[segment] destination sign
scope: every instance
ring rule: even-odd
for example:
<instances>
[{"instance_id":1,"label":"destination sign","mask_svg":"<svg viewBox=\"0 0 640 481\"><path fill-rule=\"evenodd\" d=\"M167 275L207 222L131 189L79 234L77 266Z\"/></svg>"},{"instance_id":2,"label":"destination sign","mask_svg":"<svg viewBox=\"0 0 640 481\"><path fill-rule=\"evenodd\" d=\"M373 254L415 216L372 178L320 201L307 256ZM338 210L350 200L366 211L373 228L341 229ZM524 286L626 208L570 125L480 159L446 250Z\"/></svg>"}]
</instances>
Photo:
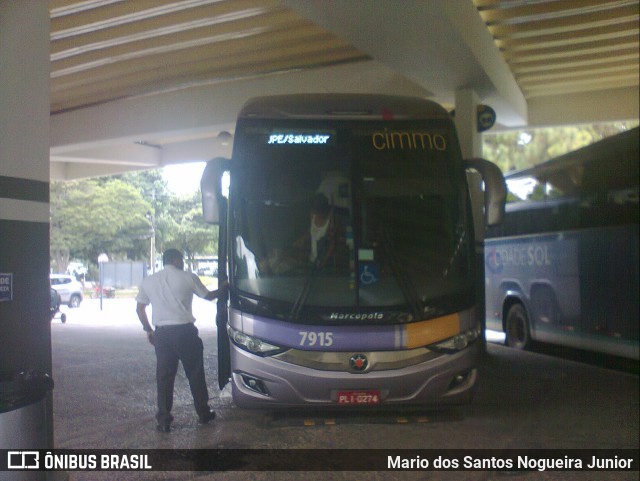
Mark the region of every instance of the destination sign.
<instances>
[{"instance_id":1,"label":"destination sign","mask_svg":"<svg viewBox=\"0 0 640 481\"><path fill-rule=\"evenodd\" d=\"M280 145L284 144L289 145L326 145L332 136L326 133L300 133L284 132L282 133L274 133L269 135L267 143L271 145Z\"/></svg>"}]
</instances>

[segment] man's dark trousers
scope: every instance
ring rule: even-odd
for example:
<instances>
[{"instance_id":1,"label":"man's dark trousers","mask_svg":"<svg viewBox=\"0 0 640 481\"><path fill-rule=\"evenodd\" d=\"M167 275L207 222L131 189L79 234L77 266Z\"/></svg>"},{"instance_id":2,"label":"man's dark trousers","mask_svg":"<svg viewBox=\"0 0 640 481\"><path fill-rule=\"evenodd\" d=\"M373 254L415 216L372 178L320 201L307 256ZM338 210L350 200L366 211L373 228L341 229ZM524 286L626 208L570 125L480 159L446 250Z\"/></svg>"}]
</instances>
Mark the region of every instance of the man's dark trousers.
<instances>
[{"instance_id":1,"label":"man's dark trousers","mask_svg":"<svg viewBox=\"0 0 640 481\"><path fill-rule=\"evenodd\" d=\"M198 330L192 323L173 326L162 326L157 328L154 335L154 342L157 360L156 376L157 380L158 412L156 417L159 424L170 424L173 418L171 412L173 401L174 384L179 362L182 362L190 387L196 411L199 416L205 415L209 412L208 399L208 392L205 377L203 358L203 344L198 335Z\"/></svg>"}]
</instances>

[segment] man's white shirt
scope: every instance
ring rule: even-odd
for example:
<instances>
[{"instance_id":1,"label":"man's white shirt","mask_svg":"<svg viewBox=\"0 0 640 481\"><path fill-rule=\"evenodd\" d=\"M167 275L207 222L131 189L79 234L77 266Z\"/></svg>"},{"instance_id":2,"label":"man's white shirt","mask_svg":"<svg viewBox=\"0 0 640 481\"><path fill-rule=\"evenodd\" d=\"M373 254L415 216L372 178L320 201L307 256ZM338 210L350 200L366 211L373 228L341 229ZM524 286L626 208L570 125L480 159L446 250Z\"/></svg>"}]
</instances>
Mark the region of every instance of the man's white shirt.
<instances>
[{"instance_id":1,"label":"man's white shirt","mask_svg":"<svg viewBox=\"0 0 640 481\"><path fill-rule=\"evenodd\" d=\"M140 286L136 301L142 304L152 304L152 324L157 327L162 326L194 323L195 319L192 313L192 307L193 293L203 298L210 292L195 274L180 270L172 265L167 265L164 269L144 279Z\"/></svg>"}]
</instances>

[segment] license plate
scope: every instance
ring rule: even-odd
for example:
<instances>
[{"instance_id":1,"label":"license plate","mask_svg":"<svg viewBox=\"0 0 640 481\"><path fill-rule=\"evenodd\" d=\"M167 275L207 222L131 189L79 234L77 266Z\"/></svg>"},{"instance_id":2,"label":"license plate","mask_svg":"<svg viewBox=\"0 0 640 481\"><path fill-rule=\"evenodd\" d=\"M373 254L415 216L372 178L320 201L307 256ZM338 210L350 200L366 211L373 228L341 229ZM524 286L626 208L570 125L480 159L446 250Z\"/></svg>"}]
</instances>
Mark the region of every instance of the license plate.
<instances>
[{"instance_id":1,"label":"license plate","mask_svg":"<svg viewBox=\"0 0 640 481\"><path fill-rule=\"evenodd\" d=\"M380 392L376 390L368 390L366 391L339 391L337 394L337 403L343 405L355 405L380 404Z\"/></svg>"}]
</instances>

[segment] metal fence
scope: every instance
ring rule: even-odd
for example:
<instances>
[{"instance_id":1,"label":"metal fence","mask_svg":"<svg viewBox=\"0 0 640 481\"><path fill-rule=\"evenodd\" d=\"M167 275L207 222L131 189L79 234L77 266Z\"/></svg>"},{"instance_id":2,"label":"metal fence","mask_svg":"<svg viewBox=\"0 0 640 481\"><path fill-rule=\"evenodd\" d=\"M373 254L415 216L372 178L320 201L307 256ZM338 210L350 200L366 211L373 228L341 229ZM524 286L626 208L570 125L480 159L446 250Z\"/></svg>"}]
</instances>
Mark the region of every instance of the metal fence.
<instances>
[{"instance_id":1,"label":"metal fence","mask_svg":"<svg viewBox=\"0 0 640 481\"><path fill-rule=\"evenodd\" d=\"M143 262L122 261L120 262L109 262L103 263L103 285L121 289L139 286L145 276L145 266Z\"/></svg>"}]
</instances>

